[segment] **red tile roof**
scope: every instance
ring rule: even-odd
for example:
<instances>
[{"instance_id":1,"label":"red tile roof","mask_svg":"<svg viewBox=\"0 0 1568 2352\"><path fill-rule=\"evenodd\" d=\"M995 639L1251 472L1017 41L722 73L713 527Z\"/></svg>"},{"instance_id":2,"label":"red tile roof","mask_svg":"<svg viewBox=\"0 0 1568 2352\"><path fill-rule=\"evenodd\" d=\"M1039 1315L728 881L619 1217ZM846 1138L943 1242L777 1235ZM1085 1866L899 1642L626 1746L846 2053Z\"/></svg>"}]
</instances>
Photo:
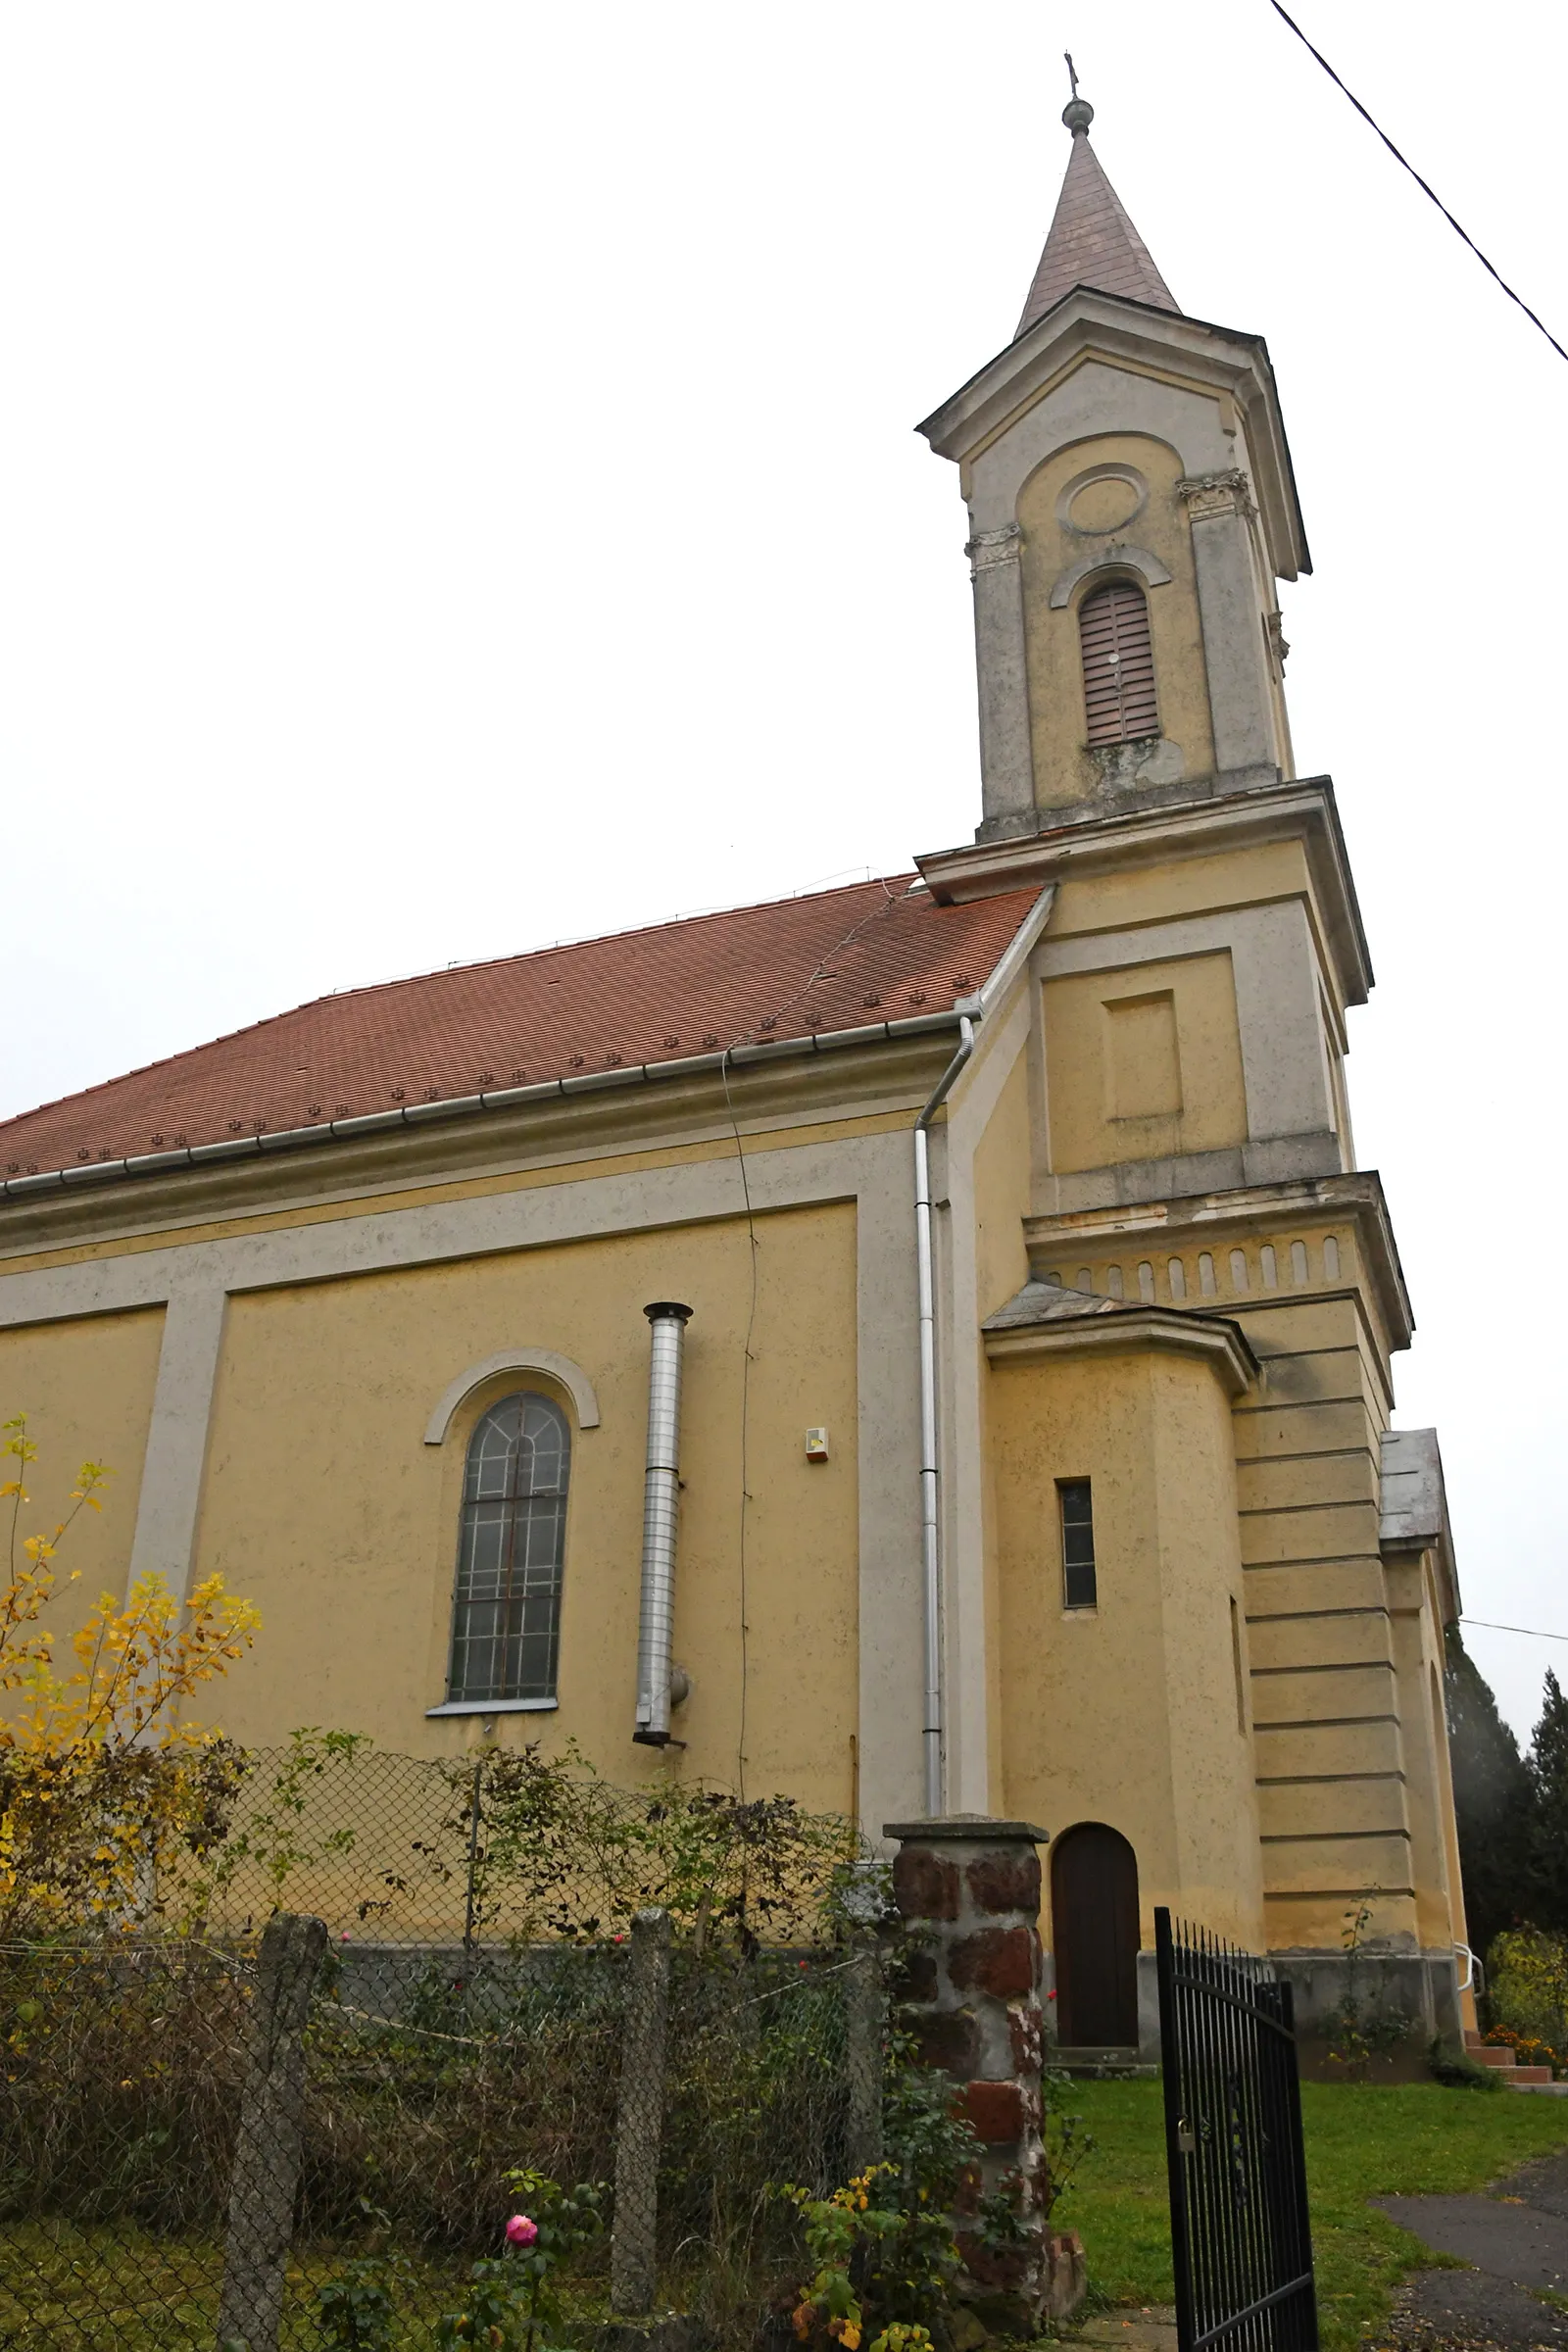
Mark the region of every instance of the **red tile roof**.
<instances>
[{"instance_id":1,"label":"red tile roof","mask_svg":"<svg viewBox=\"0 0 1568 2352\"><path fill-rule=\"evenodd\" d=\"M1180 311L1092 149L1086 127L1076 131L1057 206L1014 339L1077 285L1130 298L1175 313Z\"/></svg>"},{"instance_id":2,"label":"red tile roof","mask_svg":"<svg viewBox=\"0 0 1568 2352\"><path fill-rule=\"evenodd\" d=\"M804 1036L944 1012L984 982L1038 896L1028 889L959 906L938 906L914 876L902 875L326 997L0 1124L0 1179L272 1132L493 1090L683 1058L757 1041Z\"/></svg>"}]
</instances>

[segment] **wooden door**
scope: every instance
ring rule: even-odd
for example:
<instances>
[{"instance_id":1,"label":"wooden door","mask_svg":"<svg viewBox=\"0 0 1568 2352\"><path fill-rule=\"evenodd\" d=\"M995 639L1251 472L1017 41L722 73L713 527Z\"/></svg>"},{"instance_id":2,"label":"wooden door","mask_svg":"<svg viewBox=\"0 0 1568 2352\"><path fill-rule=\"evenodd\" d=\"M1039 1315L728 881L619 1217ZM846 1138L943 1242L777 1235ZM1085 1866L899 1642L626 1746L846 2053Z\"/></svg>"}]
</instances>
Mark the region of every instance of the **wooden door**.
<instances>
[{"instance_id":1,"label":"wooden door","mask_svg":"<svg viewBox=\"0 0 1568 2352\"><path fill-rule=\"evenodd\" d=\"M1119 1833L1102 1824L1087 1823L1067 1831L1052 1848L1052 1903L1056 1990L1056 2034L1060 2044L1071 2048L1131 2047L1138 2043L1137 1960L1139 1945L1139 1905L1136 1856L1131 1845Z\"/></svg>"}]
</instances>

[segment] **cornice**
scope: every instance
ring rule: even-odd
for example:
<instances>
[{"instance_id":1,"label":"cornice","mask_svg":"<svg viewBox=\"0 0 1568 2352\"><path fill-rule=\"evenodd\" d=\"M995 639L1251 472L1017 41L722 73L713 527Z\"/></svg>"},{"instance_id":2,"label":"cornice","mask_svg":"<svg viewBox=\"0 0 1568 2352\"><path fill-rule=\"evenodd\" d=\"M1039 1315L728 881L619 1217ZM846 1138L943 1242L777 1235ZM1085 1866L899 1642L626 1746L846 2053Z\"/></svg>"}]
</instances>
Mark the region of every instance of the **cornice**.
<instances>
[{"instance_id":1,"label":"cornice","mask_svg":"<svg viewBox=\"0 0 1568 2352\"><path fill-rule=\"evenodd\" d=\"M951 904L1023 887L1148 866L1163 860L1292 839L1303 842L1344 1004L1365 1004L1373 982L1371 961L1330 777L1319 776L1049 827L1038 833L919 856L915 862L938 904Z\"/></svg>"},{"instance_id":2,"label":"cornice","mask_svg":"<svg viewBox=\"0 0 1568 2352\"><path fill-rule=\"evenodd\" d=\"M1244 412L1271 563L1278 575L1289 580L1312 569L1273 370L1263 337L1079 286L1071 291L1026 332L997 355L916 427L938 453L963 465L1024 410L1049 393L1059 376L1087 356L1180 375L1203 390L1233 398Z\"/></svg>"},{"instance_id":3,"label":"cornice","mask_svg":"<svg viewBox=\"0 0 1568 2352\"><path fill-rule=\"evenodd\" d=\"M235 1218L311 1209L404 1188L475 1180L596 1157L684 1147L801 1121L814 1123L918 1106L950 1057L957 1011L763 1048L739 1048L728 1059L717 1054L429 1105L278 1135L90 1168L36 1178L14 1180L0 1203L0 1259L136 1237Z\"/></svg>"},{"instance_id":4,"label":"cornice","mask_svg":"<svg viewBox=\"0 0 1568 2352\"><path fill-rule=\"evenodd\" d=\"M1236 1191L1180 1197L1166 1200L1025 1219L1024 1232L1031 1262L1053 1253L1069 1239L1086 1247L1093 1239L1127 1250L1149 1246L1155 1237L1174 1247L1185 1241L1215 1250L1270 1227L1335 1222L1353 1226L1358 1253L1392 1351L1408 1348L1414 1330L1412 1311L1380 1175L1376 1170L1361 1170L1312 1179L1294 1179ZM1290 1303L1296 1297L1328 1295L1336 1285L1250 1297L1248 1308Z\"/></svg>"},{"instance_id":5,"label":"cornice","mask_svg":"<svg viewBox=\"0 0 1568 2352\"><path fill-rule=\"evenodd\" d=\"M1080 1317L1055 1317L1033 1324L985 1329L986 1355L993 1363L1044 1360L1065 1355L1150 1351L1177 1353L1206 1361L1234 1399L1258 1378L1259 1365L1239 1325L1228 1318L1154 1306L1104 1307L1098 1300Z\"/></svg>"}]
</instances>

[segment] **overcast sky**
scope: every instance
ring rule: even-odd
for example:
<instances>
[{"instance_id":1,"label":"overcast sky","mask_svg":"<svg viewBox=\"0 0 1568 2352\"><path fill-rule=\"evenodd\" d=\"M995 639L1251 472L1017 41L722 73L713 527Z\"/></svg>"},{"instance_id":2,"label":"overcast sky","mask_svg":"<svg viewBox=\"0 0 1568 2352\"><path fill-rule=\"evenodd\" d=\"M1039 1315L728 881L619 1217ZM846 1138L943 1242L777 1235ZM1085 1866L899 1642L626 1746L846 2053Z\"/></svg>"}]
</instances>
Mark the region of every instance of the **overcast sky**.
<instances>
[{"instance_id":1,"label":"overcast sky","mask_svg":"<svg viewBox=\"0 0 1568 2352\"><path fill-rule=\"evenodd\" d=\"M803 0L771 12L710 0L546 8L537 0L4 0L0 21L0 772L5 788L3 1113L21 1110L336 988L841 879L969 838L979 810L965 531L956 475L910 428L1010 337L1066 164L1064 47L1075 51L1102 159L1185 309L1269 338L1317 572L1284 594L1298 767L1335 775L1380 985L1351 1027L1359 1156L1384 1172L1420 1331L1398 1367L1400 1423L1440 1426L1469 1612L1566 1634L1556 1183L1563 1117L1565 366L1496 289L1263 1ZM1303 0L1293 10L1502 270L1568 342L1561 106L1568 39L1561 8ZM1472 1629L1470 1646L1524 1732L1554 1644Z\"/></svg>"}]
</instances>

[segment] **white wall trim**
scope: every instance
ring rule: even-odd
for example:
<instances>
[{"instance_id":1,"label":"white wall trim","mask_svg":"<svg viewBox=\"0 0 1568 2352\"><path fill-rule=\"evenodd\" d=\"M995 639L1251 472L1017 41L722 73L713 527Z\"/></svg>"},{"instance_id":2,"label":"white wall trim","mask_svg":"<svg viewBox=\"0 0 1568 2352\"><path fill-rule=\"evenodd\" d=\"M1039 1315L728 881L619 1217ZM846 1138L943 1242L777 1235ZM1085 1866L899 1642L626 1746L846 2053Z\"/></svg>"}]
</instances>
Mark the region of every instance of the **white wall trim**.
<instances>
[{"instance_id":1,"label":"white wall trim","mask_svg":"<svg viewBox=\"0 0 1568 2352\"><path fill-rule=\"evenodd\" d=\"M177 1601L185 1598L194 1555L211 1414L227 1306L226 1291L215 1283L186 1278L169 1287L151 1420L147 1437L126 1586L148 1575L158 1574Z\"/></svg>"},{"instance_id":2,"label":"white wall trim","mask_svg":"<svg viewBox=\"0 0 1568 2352\"><path fill-rule=\"evenodd\" d=\"M454 1716L495 1717L502 1714L554 1711L560 1707L557 1697L538 1698L490 1699L446 1701L424 1709L426 1719Z\"/></svg>"},{"instance_id":3,"label":"white wall trim","mask_svg":"<svg viewBox=\"0 0 1568 2352\"><path fill-rule=\"evenodd\" d=\"M516 1348L500 1350L470 1365L448 1385L432 1413L424 1433L424 1445L434 1447L443 1444L457 1409L473 1390L496 1375L517 1371L534 1371L551 1377L569 1393L580 1429L586 1431L600 1426L600 1413L595 1391L587 1375L572 1359L547 1348Z\"/></svg>"},{"instance_id":4,"label":"white wall trim","mask_svg":"<svg viewBox=\"0 0 1568 2352\"><path fill-rule=\"evenodd\" d=\"M943 1545L944 1758L946 1809L953 1814L992 1810L986 1532L990 1511L983 1453L982 1358L975 1337L986 1305L980 1300L974 1182L974 1157L1003 1093L1030 1041L1033 1000L1028 986L1014 986L1004 1011L996 1002L979 1031L977 1053L954 1091L940 1137L939 1196L948 1205L938 1224L937 1283L941 1380L937 1413L942 1451ZM1016 944L1020 952L1010 979L1024 973L1055 896L1048 890Z\"/></svg>"},{"instance_id":5,"label":"white wall trim","mask_svg":"<svg viewBox=\"0 0 1568 2352\"><path fill-rule=\"evenodd\" d=\"M1025 968L1048 922L1058 891L1058 884L1053 881L1045 885L1031 909L979 993L979 1004L982 1014L989 1016L999 1009L1011 991L1021 971ZM959 1080L960 1089L967 1092L973 1085L972 1075ZM983 1046L986 1032L982 1029L976 1042Z\"/></svg>"}]
</instances>

